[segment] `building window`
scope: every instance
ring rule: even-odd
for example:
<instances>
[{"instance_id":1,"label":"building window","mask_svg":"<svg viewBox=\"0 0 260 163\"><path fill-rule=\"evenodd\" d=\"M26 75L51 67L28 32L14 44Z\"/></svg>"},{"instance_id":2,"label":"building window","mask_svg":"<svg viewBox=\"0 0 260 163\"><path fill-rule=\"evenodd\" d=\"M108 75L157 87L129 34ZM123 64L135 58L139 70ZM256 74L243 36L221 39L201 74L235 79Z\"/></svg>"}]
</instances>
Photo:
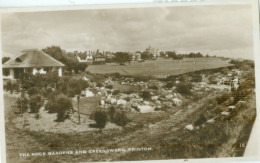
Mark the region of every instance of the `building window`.
<instances>
[{"instance_id":1,"label":"building window","mask_svg":"<svg viewBox=\"0 0 260 163\"><path fill-rule=\"evenodd\" d=\"M10 74L10 69L3 69L3 75L5 76L9 76Z\"/></svg>"}]
</instances>

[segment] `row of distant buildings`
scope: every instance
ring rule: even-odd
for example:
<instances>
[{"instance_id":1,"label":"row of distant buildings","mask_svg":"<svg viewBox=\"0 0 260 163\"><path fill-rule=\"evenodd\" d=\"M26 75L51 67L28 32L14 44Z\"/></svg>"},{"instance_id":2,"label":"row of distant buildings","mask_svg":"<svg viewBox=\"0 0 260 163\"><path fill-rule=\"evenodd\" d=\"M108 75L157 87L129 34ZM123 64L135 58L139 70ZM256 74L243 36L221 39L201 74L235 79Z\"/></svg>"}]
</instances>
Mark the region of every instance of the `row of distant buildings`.
<instances>
[{"instance_id":1,"label":"row of distant buildings","mask_svg":"<svg viewBox=\"0 0 260 163\"><path fill-rule=\"evenodd\" d=\"M113 60L115 57L115 56L112 52L106 51L101 52L98 50L96 51L86 51L83 53L79 53L76 51L74 52L74 56L79 62L86 63L104 62L108 60L109 61ZM150 46L144 51L146 52L151 55L153 56L151 57L155 59L159 57L159 50L151 47ZM128 52L131 56L132 57L132 61L140 61L142 60L141 56L141 52L137 51L133 52Z\"/></svg>"}]
</instances>

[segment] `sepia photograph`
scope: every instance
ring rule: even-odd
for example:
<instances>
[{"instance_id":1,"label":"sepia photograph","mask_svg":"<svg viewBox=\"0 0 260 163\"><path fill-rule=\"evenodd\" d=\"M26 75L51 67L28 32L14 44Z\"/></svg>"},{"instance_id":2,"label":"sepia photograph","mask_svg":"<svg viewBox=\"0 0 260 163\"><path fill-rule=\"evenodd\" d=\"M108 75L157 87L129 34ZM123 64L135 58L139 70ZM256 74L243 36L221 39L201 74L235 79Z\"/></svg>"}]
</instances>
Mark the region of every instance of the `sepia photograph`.
<instances>
[{"instance_id":1,"label":"sepia photograph","mask_svg":"<svg viewBox=\"0 0 260 163\"><path fill-rule=\"evenodd\" d=\"M4 128L1 132L4 138L6 163L15 163L101 162L120 161L163 160L219 158L244 158L257 155L257 141L252 135L256 127L257 108L256 99L256 55L259 55L259 35L255 24L259 24L258 11L254 14L253 3L225 3L221 4L207 3L171 3L165 4L156 3L148 5L130 5L97 7L26 9L1 11L1 62L2 98L1 109L3 113Z\"/></svg>"}]
</instances>

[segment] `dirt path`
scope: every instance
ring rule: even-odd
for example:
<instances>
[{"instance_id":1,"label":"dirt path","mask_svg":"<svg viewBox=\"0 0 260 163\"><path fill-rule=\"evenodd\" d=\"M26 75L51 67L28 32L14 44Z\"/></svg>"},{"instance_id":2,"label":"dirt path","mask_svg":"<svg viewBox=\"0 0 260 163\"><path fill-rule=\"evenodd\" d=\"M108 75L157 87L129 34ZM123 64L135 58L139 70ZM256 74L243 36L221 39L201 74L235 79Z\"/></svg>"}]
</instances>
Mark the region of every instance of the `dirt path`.
<instances>
[{"instance_id":1,"label":"dirt path","mask_svg":"<svg viewBox=\"0 0 260 163\"><path fill-rule=\"evenodd\" d=\"M28 158L24 157L20 157L19 154L20 152L24 152L26 153L27 151L35 149L37 151L41 150L41 145L32 137L28 135L25 131L20 130L16 129L12 121L15 117L15 111L16 111L14 106L15 104L16 98L5 95L4 97L5 105L5 115L6 135L6 143L7 163L17 163L30 162ZM19 134L17 134L18 132L19 131Z\"/></svg>"}]
</instances>

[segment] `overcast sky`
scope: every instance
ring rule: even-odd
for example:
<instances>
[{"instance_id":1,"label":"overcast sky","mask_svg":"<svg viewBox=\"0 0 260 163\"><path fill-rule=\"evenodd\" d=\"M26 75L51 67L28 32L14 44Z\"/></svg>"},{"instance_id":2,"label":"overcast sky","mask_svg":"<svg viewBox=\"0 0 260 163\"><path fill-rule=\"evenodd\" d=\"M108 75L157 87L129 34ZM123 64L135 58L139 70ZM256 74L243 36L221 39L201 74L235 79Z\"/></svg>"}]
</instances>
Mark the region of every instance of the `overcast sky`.
<instances>
[{"instance_id":1,"label":"overcast sky","mask_svg":"<svg viewBox=\"0 0 260 163\"><path fill-rule=\"evenodd\" d=\"M149 45L160 50L175 50L179 53L197 52L199 51L205 54L230 57L239 58L253 58L253 40L251 7L246 5L226 6L197 6L175 7L146 8L124 9L81 10L71 11L12 13L2 15L2 42L3 56L16 56L22 49L37 48L41 49L56 44L67 51L79 50L78 51L94 50L98 49L108 51L126 51L145 50Z\"/></svg>"}]
</instances>

